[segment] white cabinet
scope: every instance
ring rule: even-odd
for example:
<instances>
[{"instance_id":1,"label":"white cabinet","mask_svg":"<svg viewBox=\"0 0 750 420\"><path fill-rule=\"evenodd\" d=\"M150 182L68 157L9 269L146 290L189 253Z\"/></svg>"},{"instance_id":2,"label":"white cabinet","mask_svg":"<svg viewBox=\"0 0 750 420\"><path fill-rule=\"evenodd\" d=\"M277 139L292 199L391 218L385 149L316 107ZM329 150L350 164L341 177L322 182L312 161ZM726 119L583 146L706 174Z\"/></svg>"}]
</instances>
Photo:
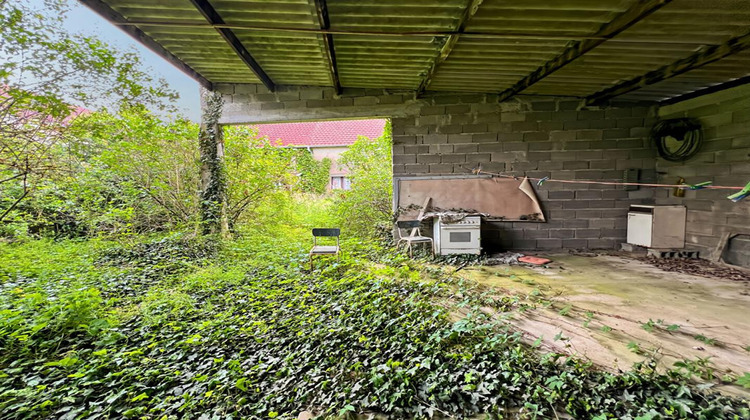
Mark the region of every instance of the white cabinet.
<instances>
[{"instance_id":1,"label":"white cabinet","mask_svg":"<svg viewBox=\"0 0 750 420\"><path fill-rule=\"evenodd\" d=\"M679 249L684 248L685 236L686 212L685 206L664 206L642 205L631 205L628 214L627 237L627 243L650 248L669 249Z\"/></svg>"}]
</instances>

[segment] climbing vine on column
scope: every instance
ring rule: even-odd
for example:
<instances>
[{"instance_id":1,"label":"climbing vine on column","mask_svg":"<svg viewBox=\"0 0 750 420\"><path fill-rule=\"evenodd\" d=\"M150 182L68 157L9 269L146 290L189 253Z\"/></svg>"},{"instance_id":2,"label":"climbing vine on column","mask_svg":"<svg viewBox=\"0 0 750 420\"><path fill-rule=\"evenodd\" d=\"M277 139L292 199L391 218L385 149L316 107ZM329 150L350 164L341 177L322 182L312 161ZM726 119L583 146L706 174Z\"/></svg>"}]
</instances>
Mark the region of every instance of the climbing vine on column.
<instances>
[{"instance_id":1,"label":"climbing vine on column","mask_svg":"<svg viewBox=\"0 0 750 420\"><path fill-rule=\"evenodd\" d=\"M222 128L219 124L223 102L219 93L203 89L201 93L202 98L203 112L199 138L201 166L201 216L204 234L221 233L226 233L228 229L226 210L227 193L226 182L226 175L224 165L224 150Z\"/></svg>"}]
</instances>

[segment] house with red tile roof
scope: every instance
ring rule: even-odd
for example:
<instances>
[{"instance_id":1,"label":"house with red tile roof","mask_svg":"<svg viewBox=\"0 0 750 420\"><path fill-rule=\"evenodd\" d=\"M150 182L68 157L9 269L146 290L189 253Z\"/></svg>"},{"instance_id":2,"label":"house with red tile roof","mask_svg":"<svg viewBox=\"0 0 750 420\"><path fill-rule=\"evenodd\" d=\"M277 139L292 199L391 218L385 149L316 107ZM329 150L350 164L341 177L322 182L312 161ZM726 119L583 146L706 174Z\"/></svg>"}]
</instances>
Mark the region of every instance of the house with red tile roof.
<instances>
[{"instance_id":1,"label":"house with red tile roof","mask_svg":"<svg viewBox=\"0 0 750 420\"><path fill-rule=\"evenodd\" d=\"M329 189L349 189L349 182L347 169L338 166L337 161L341 154L361 136L375 138L382 136L386 120L382 119L369 119L367 120L350 120L328 121L285 123L260 124L253 127L257 129L259 137L267 137L272 143L282 147L304 148L310 150L314 159L320 161L328 157L332 162L330 173Z\"/></svg>"}]
</instances>

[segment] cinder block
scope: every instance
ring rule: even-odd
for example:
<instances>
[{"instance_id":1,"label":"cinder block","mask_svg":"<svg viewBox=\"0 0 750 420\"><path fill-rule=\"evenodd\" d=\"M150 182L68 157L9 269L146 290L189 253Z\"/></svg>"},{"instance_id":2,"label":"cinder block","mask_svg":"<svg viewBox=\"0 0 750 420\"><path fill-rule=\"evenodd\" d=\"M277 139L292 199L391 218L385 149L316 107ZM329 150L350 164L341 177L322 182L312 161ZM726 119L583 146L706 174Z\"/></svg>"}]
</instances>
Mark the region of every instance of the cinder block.
<instances>
[{"instance_id":1,"label":"cinder block","mask_svg":"<svg viewBox=\"0 0 750 420\"><path fill-rule=\"evenodd\" d=\"M546 162L551 160L551 152L535 152L529 151L527 154L529 162L530 161L544 162L546 165Z\"/></svg>"},{"instance_id":2,"label":"cinder block","mask_svg":"<svg viewBox=\"0 0 750 420\"><path fill-rule=\"evenodd\" d=\"M258 93L258 85L254 84L235 84L234 87L234 93L237 94L253 94Z\"/></svg>"},{"instance_id":3,"label":"cinder block","mask_svg":"<svg viewBox=\"0 0 750 420\"><path fill-rule=\"evenodd\" d=\"M450 144L439 144L435 145L429 145L429 153L437 153L441 154L448 153L453 153L454 149L454 145Z\"/></svg>"},{"instance_id":4,"label":"cinder block","mask_svg":"<svg viewBox=\"0 0 750 420\"><path fill-rule=\"evenodd\" d=\"M462 133L462 126L458 124L451 124L449 125L442 125L437 127L437 132L441 133L448 134Z\"/></svg>"},{"instance_id":5,"label":"cinder block","mask_svg":"<svg viewBox=\"0 0 750 420\"><path fill-rule=\"evenodd\" d=\"M585 120L581 121L574 120L572 121L564 121L564 129L567 130L582 130L590 128L590 122Z\"/></svg>"},{"instance_id":6,"label":"cinder block","mask_svg":"<svg viewBox=\"0 0 750 420\"><path fill-rule=\"evenodd\" d=\"M305 100L298 100L296 101L284 101L283 104L285 109L299 109L306 108L307 106L307 101Z\"/></svg>"},{"instance_id":7,"label":"cinder block","mask_svg":"<svg viewBox=\"0 0 750 420\"><path fill-rule=\"evenodd\" d=\"M425 154L429 153L429 146L427 145L406 145L401 147L403 147L403 153L406 154ZM396 150L395 147L397 147L398 146L394 146L394 151Z\"/></svg>"},{"instance_id":8,"label":"cinder block","mask_svg":"<svg viewBox=\"0 0 750 420\"><path fill-rule=\"evenodd\" d=\"M604 153L600 150L585 150L583 151L577 151L576 154L577 159L589 161L600 159L602 159Z\"/></svg>"},{"instance_id":9,"label":"cinder block","mask_svg":"<svg viewBox=\"0 0 750 420\"><path fill-rule=\"evenodd\" d=\"M576 194L572 191L549 191L548 194L549 199L562 200L570 200L574 199L575 195Z\"/></svg>"},{"instance_id":10,"label":"cinder block","mask_svg":"<svg viewBox=\"0 0 750 420\"><path fill-rule=\"evenodd\" d=\"M599 229L592 228L588 228L586 229L577 229L575 232L575 237L581 239L601 238L601 230Z\"/></svg>"},{"instance_id":11,"label":"cinder block","mask_svg":"<svg viewBox=\"0 0 750 420\"><path fill-rule=\"evenodd\" d=\"M583 228L588 228L590 223L590 221L589 220L581 219L572 219L568 220L564 220L562 225L566 228L572 228L576 229Z\"/></svg>"},{"instance_id":12,"label":"cinder block","mask_svg":"<svg viewBox=\"0 0 750 420\"><path fill-rule=\"evenodd\" d=\"M417 159L416 155L394 155L393 158L393 163L396 164L410 164L417 163Z\"/></svg>"},{"instance_id":13,"label":"cinder block","mask_svg":"<svg viewBox=\"0 0 750 420\"><path fill-rule=\"evenodd\" d=\"M380 102L379 101L378 97L370 96L366 96L362 97L357 97L353 98L354 106L369 106L376 105Z\"/></svg>"},{"instance_id":14,"label":"cinder block","mask_svg":"<svg viewBox=\"0 0 750 420\"><path fill-rule=\"evenodd\" d=\"M382 95L378 96L378 100L380 104L390 104L388 105L396 104L400 104L404 102L404 96L402 95L393 94L391 95Z\"/></svg>"},{"instance_id":15,"label":"cinder block","mask_svg":"<svg viewBox=\"0 0 750 420\"><path fill-rule=\"evenodd\" d=\"M552 238L566 239L575 237L575 230L573 229L553 229L549 230L549 237Z\"/></svg>"},{"instance_id":16,"label":"cinder block","mask_svg":"<svg viewBox=\"0 0 750 420\"><path fill-rule=\"evenodd\" d=\"M262 103L261 106L261 110L265 111L268 110L274 110L283 109L284 107L284 103L282 102L268 102L266 103Z\"/></svg>"},{"instance_id":17,"label":"cinder block","mask_svg":"<svg viewBox=\"0 0 750 420\"><path fill-rule=\"evenodd\" d=\"M523 136L523 140L528 142L533 141L545 141L549 140L549 133L547 132L541 131L537 131L535 132L525 132Z\"/></svg>"},{"instance_id":18,"label":"cinder block","mask_svg":"<svg viewBox=\"0 0 750 420\"><path fill-rule=\"evenodd\" d=\"M518 142L506 142L502 143L504 152L505 151L528 151L528 143Z\"/></svg>"},{"instance_id":19,"label":"cinder block","mask_svg":"<svg viewBox=\"0 0 750 420\"><path fill-rule=\"evenodd\" d=\"M511 123L512 130L515 132L523 132L538 131L538 124L535 122L524 122L519 121Z\"/></svg>"},{"instance_id":20,"label":"cinder block","mask_svg":"<svg viewBox=\"0 0 750 420\"><path fill-rule=\"evenodd\" d=\"M549 231L548 229L538 230L534 230L526 229L524 232L524 239L528 239L549 238Z\"/></svg>"},{"instance_id":21,"label":"cinder block","mask_svg":"<svg viewBox=\"0 0 750 420\"><path fill-rule=\"evenodd\" d=\"M460 104L462 105L450 105L445 107L445 110L447 114L463 114L468 113L472 110L470 105Z\"/></svg>"},{"instance_id":22,"label":"cinder block","mask_svg":"<svg viewBox=\"0 0 750 420\"><path fill-rule=\"evenodd\" d=\"M563 238L562 243L563 248L572 249L586 249L588 246L588 241L584 239L564 239Z\"/></svg>"},{"instance_id":23,"label":"cinder block","mask_svg":"<svg viewBox=\"0 0 750 420\"><path fill-rule=\"evenodd\" d=\"M580 130L576 132L576 139L595 140L603 140L603 130L597 130L589 129L587 130Z\"/></svg>"},{"instance_id":24,"label":"cinder block","mask_svg":"<svg viewBox=\"0 0 750 420\"><path fill-rule=\"evenodd\" d=\"M579 190L575 192L575 198L581 200L598 200L602 198L602 190Z\"/></svg>"},{"instance_id":25,"label":"cinder block","mask_svg":"<svg viewBox=\"0 0 750 420\"><path fill-rule=\"evenodd\" d=\"M617 120L617 128L627 128L629 129L635 127L644 127L644 119L637 117L633 117L629 118L622 118Z\"/></svg>"},{"instance_id":26,"label":"cinder block","mask_svg":"<svg viewBox=\"0 0 750 420\"><path fill-rule=\"evenodd\" d=\"M505 122L522 122L526 121L526 114L522 113L504 112L503 111L500 115L500 121Z\"/></svg>"},{"instance_id":27,"label":"cinder block","mask_svg":"<svg viewBox=\"0 0 750 420\"><path fill-rule=\"evenodd\" d=\"M571 161L563 162L563 169L566 170L577 170L588 169L590 164L586 161L579 161L575 160L577 161Z\"/></svg>"},{"instance_id":28,"label":"cinder block","mask_svg":"<svg viewBox=\"0 0 750 420\"><path fill-rule=\"evenodd\" d=\"M489 153L467 153L466 156L466 162L471 163L483 163L490 162L491 160L491 154Z\"/></svg>"},{"instance_id":29,"label":"cinder block","mask_svg":"<svg viewBox=\"0 0 750 420\"><path fill-rule=\"evenodd\" d=\"M453 171L454 165L450 164L447 164L442 163L438 164L432 164L428 165L429 166L429 173L453 173ZM428 166L424 165L422 166Z\"/></svg>"},{"instance_id":30,"label":"cinder block","mask_svg":"<svg viewBox=\"0 0 750 420\"><path fill-rule=\"evenodd\" d=\"M416 158L416 163L425 164L440 163L441 161L441 156L436 154L423 154L421 155L417 155ZM395 155L394 157L394 163L395 161Z\"/></svg>"},{"instance_id":31,"label":"cinder block","mask_svg":"<svg viewBox=\"0 0 750 420\"><path fill-rule=\"evenodd\" d=\"M622 241L611 239L589 239L587 244L588 249L616 249L616 244Z\"/></svg>"},{"instance_id":32,"label":"cinder block","mask_svg":"<svg viewBox=\"0 0 750 420\"><path fill-rule=\"evenodd\" d=\"M442 115L446 113L446 107L444 106L425 106L420 109L420 115Z\"/></svg>"},{"instance_id":33,"label":"cinder block","mask_svg":"<svg viewBox=\"0 0 750 420\"><path fill-rule=\"evenodd\" d=\"M466 162L466 154L445 154L441 156L441 163L462 163Z\"/></svg>"},{"instance_id":34,"label":"cinder block","mask_svg":"<svg viewBox=\"0 0 750 420\"><path fill-rule=\"evenodd\" d=\"M587 200L569 200L571 201L567 201L563 202L563 209L586 209L590 208L593 201Z\"/></svg>"},{"instance_id":35,"label":"cinder block","mask_svg":"<svg viewBox=\"0 0 750 420\"><path fill-rule=\"evenodd\" d=\"M491 161L492 162L482 163L482 166L481 164L483 170L494 173L500 173L505 171L505 163L503 162Z\"/></svg>"},{"instance_id":36,"label":"cinder block","mask_svg":"<svg viewBox=\"0 0 750 420\"><path fill-rule=\"evenodd\" d=\"M611 169L616 167L616 162L618 161L612 160L590 160L589 165L590 169Z\"/></svg>"},{"instance_id":37,"label":"cinder block","mask_svg":"<svg viewBox=\"0 0 750 420\"><path fill-rule=\"evenodd\" d=\"M472 142L475 143L486 143L497 142L498 137L497 133L479 133L475 134L472 134Z\"/></svg>"},{"instance_id":38,"label":"cinder block","mask_svg":"<svg viewBox=\"0 0 750 420\"><path fill-rule=\"evenodd\" d=\"M424 135L422 139L422 144L434 144L447 143L448 139L448 135L444 134L427 134L429 135Z\"/></svg>"},{"instance_id":39,"label":"cinder block","mask_svg":"<svg viewBox=\"0 0 750 420\"><path fill-rule=\"evenodd\" d=\"M576 131L552 131L549 135L549 139L553 141L568 141L576 139Z\"/></svg>"},{"instance_id":40,"label":"cinder block","mask_svg":"<svg viewBox=\"0 0 750 420\"><path fill-rule=\"evenodd\" d=\"M413 174L424 174L428 173L428 167L427 165L417 164L406 164L404 165L406 173Z\"/></svg>"},{"instance_id":41,"label":"cinder block","mask_svg":"<svg viewBox=\"0 0 750 420\"><path fill-rule=\"evenodd\" d=\"M416 145L417 143L417 137L414 135L394 135L392 136L394 145L395 144L406 145Z\"/></svg>"},{"instance_id":42,"label":"cinder block","mask_svg":"<svg viewBox=\"0 0 750 420\"><path fill-rule=\"evenodd\" d=\"M470 144L455 144L453 149L455 153L473 153L477 152L478 148L477 144L468 143ZM450 138L449 136L449 140L450 142Z\"/></svg>"},{"instance_id":43,"label":"cinder block","mask_svg":"<svg viewBox=\"0 0 750 420\"><path fill-rule=\"evenodd\" d=\"M543 249L547 250L552 249L562 249L562 239L537 239L536 244L537 249Z\"/></svg>"},{"instance_id":44,"label":"cinder block","mask_svg":"<svg viewBox=\"0 0 750 420\"><path fill-rule=\"evenodd\" d=\"M485 124L466 124L462 126L462 131L465 133L486 133L487 131L487 125Z\"/></svg>"}]
</instances>

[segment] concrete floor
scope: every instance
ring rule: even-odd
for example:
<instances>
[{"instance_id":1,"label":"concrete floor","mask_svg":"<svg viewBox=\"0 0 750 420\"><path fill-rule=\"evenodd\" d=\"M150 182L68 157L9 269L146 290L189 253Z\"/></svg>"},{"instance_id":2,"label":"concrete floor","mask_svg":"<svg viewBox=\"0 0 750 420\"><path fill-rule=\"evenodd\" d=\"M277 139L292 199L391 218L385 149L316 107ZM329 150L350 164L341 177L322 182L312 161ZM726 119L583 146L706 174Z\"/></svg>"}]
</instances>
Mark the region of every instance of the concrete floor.
<instances>
[{"instance_id":1,"label":"concrete floor","mask_svg":"<svg viewBox=\"0 0 750 420\"><path fill-rule=\"evenodd\" d=\"M671 367L677 361L687 359L696 363L703 363L718 378L750 372L750 282L710 278L664 271L644 262L625 256L604 255L586 256L565 254L561 255L543 255L554 260L548 267L484 266L462 269L463 276L536 301L535 309L514 313L512 323L523 331L526 341L533 342L541 337L540 346L546 350L578 355L608 370L628 370L636 362L654 356L662 367ZM695 336L706 337L703 342Z\"/></svg>"}]
</instances>

